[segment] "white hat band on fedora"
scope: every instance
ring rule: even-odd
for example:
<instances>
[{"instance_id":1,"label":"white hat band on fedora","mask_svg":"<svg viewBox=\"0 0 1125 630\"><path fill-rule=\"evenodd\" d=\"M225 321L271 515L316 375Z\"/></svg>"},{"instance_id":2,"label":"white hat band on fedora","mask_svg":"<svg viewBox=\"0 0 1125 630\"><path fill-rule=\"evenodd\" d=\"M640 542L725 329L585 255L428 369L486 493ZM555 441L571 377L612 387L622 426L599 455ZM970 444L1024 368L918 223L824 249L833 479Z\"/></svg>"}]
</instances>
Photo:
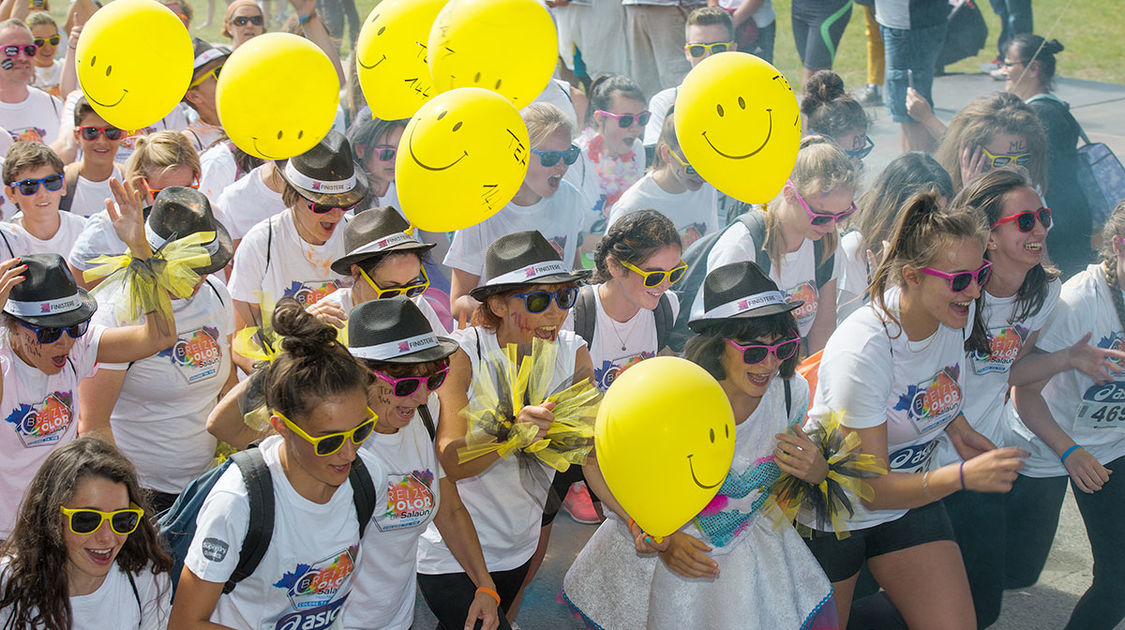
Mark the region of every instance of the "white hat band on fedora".
<instances>
[{"instance_id":1,"label":"white hat band on fedora","mask_svg":"<svg viewBox=\"0 0 1125 630\"><path fill-rule=\"evenodd\" d=\"M202 51L199 55L195 57L193 65L193 71L202 67L211 61L228 55L229 54L218 48L209 48Z\"/></svg>"},{"instance_id":2,"label":"white hat band on fedora","mask_svg":"<svg viewBox=\"0 0 1125 630\"><path fill-rule=\"evenodd\" d=\"M19 317L36 317L69 312L79 309L84 303L80 294L51 300L36 301L32 302L8 299L4 307L4 312Z\"/></svg>"},{"instance_id":3,"label":"white hat band on fedora","mask_svg":"<svg viewBox=\"0 0 1125 630\"><path fill-rule=\"evenodd\" d=\"M356 347L349 348L350 353L358 358L376 361L382 361L440 346L434 333L430 332L408 338L370 346Z\"/></svg>"},{"instance_id":4,"label":"white hat band on fedora","mask_svg":"<svg viewBox=\"0 0 1125 630\"><path fill-rule=\"evenodd\" d=\"M285 174L291 183L306 190L327 194L338 194L352 191L357 186L357 179L354 174L343 180L322 180L310 177L296 170L291 160L285 165Z\"/></svg>"},{"instance_id":5,"label":"white hat band on fedora","mask_svg":"<svg viewBox=\"0 0 1125 630\"><path fill-rule=\"evenodd\" d=\"M505 284L515 284L531 282L537 278L545 276L550 276L569 273L570 271L563 261L542 261L508 272L487 281L486 286Z\"/></svg>"},{"instance_id":6,"label":"white hat band on fedora","mask_svg":"<svg viewBox=\"0 0 1125 630\"><path fill-rule=\"evenodd\" d=\"M783 306L789 304L785 292L777 291L767 291L719 305L703 313L696 319L724 319L734 317L746 312L767 306L776 305Z\"/></svg>"}]
</instances>

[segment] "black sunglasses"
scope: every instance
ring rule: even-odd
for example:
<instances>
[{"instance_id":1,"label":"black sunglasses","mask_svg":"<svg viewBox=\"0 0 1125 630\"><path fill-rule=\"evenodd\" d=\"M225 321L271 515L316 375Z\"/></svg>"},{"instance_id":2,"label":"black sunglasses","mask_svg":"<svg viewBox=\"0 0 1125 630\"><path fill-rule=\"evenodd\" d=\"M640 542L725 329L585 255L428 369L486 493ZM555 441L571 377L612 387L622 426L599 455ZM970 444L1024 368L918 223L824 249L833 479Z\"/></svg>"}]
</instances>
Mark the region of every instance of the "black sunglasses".
<instances>
[{"instance_id":1,"label":"black sunglasses","mask_svg":"<svg viewBox=\"0 0 1125 630\"><path fill-rule=\"evenodd\" d=\"M568 166L575 163L580 154L580 150L577 146L572 144L566 151L541 151L534 148L530 149L532 153L538 155L542 166L548 168L555 166L562 159Z\"/></svg>"},{"instance_id":2,"label":"black sunglasses","mask_svg":"<svg viewBox=\"0 0 1125 630\"><path fill-rule=\"evenodd\" d=\"M251 23L257 26L262 26L264 22L263 16L259 15L253 16L240 16L234 17L231 21L232 24L238 27L245 26L247 23Z\"/></svg>"},{"instance_id":3,"label":"black sunglasses","mask_svg":"<svg viewBox=\"0 0 1125 630\"><path fill-rule=\"evenodd\" d=\"M28 196L33 195L38 191L41 183L49 192L55 192L62 189L64 182L64 176L60 174L55 174L39 179L25 179L14 183L11 185L17 187L20 193Z\"/></svg>"},{"instance_id":4,"label":"black sunglasses","mask_svg":"<svg viewBox=\"0 0 1125 630\"><path fill-rule=\"evenodd\" d=\"M307 201L308 208L313 212L317 214L326 214L337 209L344 211L345 213L355 209L359 205L359 201L349 206L343 206L323 205L315 203L311 201Z\"/></svg>"},{"instance_id":5,"label":"black sunglasses","mask_svg":"<svg viewBox=\"0 0 1125 630\"><path fill-rule=\"evenodd\" d=\"M548 309L553 298L560 309L567 310L573 307L576 302L579 291L578 287L567 287L554 292L544 291L536 291L518 294L512 297L520 298L524 300L526 310L533 314L542 313Z\"/></svg>"},{"instance_id":6,"label":"black sunglasses","mask_svg":"<svg viewBox=\"0 0 1125 630\"><path fill-rule=\"evenodd\" d=\"M854 160L861 160L868 156L872 152L874 145L873 140L865 134L864 139L865 144L862 148L853 150L845 150L844 153L850 158Z\"/></svg>"},{"instance_id":7,"label":"black sunglasses","mask_svg":"<svg viewBox=\"0 0 1125 630\"><path fill-rule=\"evenodd\" d=\"M59 339L64 331L72 338L75 339L82 337L87 331L89 324L89 320L84 321L68 327L41 327L30 324L21 320L16 320L23 326L34 332L37 342L44 345L53 343Z\"/></svg>"},{"instance_id":8,"label":"black sunglasses","mask_svg":"<svg viewBox=\"0 0 1125 630\"><path fill-rule=\"evenodd\" d=\"M1052 213L1050 208L1042 207L1037 210L1031 211L1026 211L998 220L993 224L992 230L1002 224L1014 221L1021 232L1030 232L1035 228L1036 217L1046 230L1052 226Z\"/></svg>"}]
</instances>

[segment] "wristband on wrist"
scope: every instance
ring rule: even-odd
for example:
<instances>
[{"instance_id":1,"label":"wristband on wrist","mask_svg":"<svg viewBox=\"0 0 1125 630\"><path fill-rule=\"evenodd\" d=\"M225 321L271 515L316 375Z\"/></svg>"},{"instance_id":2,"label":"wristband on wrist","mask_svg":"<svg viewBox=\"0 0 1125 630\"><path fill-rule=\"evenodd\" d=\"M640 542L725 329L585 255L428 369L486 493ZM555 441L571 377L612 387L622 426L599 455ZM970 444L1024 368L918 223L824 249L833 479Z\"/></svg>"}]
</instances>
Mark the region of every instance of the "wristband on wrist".
<instances>
[{"instance_id":1,"label":"wristband on wrist","mask_svg":"<svg viewBox=\"0 0 1125 630\"><path fill-rule=\"evenodd\" d=\"M302 16L298 15L298 21L299 25L303 26L313 19L313 18L317 16L317 12L315 10L307 16Z\"/></svg>"},{"instance_id":2,"label":"wristband on wrist","mask_svg":"<svg viewBox=\"0 0 1125 630\"><path fill-rule=\"evenodd\" d=\"M962 461L959 468L960 482L961 486L961 490L966 490L966 486L964 474L964 466L965 462Z\"/></svg>"},{"instance_id":3,"label":"wristband on wrist","mask_svg":"<svg viewBox=\"0 0 1125 630\"><path fill-rule=\"evenodd\" d=\"M490 596L495 599L498 606L500 605L501 599L498 593L493 589L486 587L479 587L476 589L476 593L484 593Z\"/></svg>"},{"instance_id":4,"label":"wristband on wrist","mask_svg":"<svg viewBox=\"0 0 1125 630\"><path fill-rule=\"evenodd\" d=\"M1077 444L1074 444L1065 451L1060 457L1060 463L1065 464L1065 461L1070 454L1077 449L1084 448Z\"/></svg>"}]
</instances>

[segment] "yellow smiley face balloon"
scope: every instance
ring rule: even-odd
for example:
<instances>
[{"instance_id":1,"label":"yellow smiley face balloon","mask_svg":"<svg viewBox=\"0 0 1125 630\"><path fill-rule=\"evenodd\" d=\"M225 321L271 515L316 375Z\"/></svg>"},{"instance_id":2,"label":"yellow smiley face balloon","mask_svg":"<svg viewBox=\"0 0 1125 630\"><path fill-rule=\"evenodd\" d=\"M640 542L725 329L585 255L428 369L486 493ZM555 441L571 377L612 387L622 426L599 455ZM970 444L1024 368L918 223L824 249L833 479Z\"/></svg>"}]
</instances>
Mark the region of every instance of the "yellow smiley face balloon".
<instances>
[{"instance_id":1,"label":"yellow smiley face balloon","mask_svg":"<svg viewBox=\"0 0 1125 630\"><path fill-rule=\"evenodd\" d=\"M438 15L429 36L428 61L434 85L440 91L461 87L479 87L492 90L506 97L519 109L528 105L545 89L556 65L557 51L557 36L552 19L546 8L535 0L451 0Z\"/></svg>"},{"instance_id":2,"label":"yellow smiley face balloon","mask_svg":"<svg viewBox=\"0 0 1125 630\"><path fill-rule=\"evenodd\" d=\"M433 88L427 60L428 37L435 18L448 0L384 0L373 9L361 30L356 46L356 63L361 88L374 116L386 120L408 118L438 92Z\"/></svg>"},{"instance_id":3,"label":"yellow smiley face balloon","mask_svg":"<svg viewBox=\"0 0 1125 630\"><path fill-rule=\"evenodd\" d=\"M743 53L729 52L710 56L691 70L681 85L675 103L674 120L677 136L686 159L704 179L729 196L750 203L764 203L775 197L792 171L800 141L801 125L798 104L789 83L776 68L758 57Z\"/></svg>"},{"instance_id":4,"label":"yellow smiley face balloon","mask_svg":"<svg viewBox=\"0 0 1125 630\"><path fill-rule=\"evenodd\" d=\"M305 38L286 33L268 33L253 38L242 45L227 60L220 75L216 91L216 103L221 123L228 136L243 151L264 159L273 160L288 158L308 151L327 134L335 118L339 99L339 81L331 61L317 46Z\"/></svg>"},{"instance_id":5,"label":"yellow smiley face balloon","mask_svg":"<svg viewBox=\"0 0 1125 630\"><path fill-rule=\"evenodd\" d=\"M661 538L675 532L704 508L716 494L730 469L734 454L735 430L730 403L718 382L703 368L687 360L674 357L655 357L632 366L615 380L603 398L595 425L595 450L598 464L610 490L628 514L650 535Z\"/></svg>"},{"instance_id":6,"label":"yellow smiley face balloon","mask_svg":"<svg viewBox=\"0 0 1125 630\"><path fill-rule=\"evenodd\" d=\"M526 173L530 146L527 128L516 109L499 94L479 88L461 88L438 95L423 106L408 123L401 138L395 164L397 192L403 213L413 225L427 231L448 232L480 223L502 208L517 192Z\"/></svg>"},{"instance_id":7,"label":"yellow smiley face balloon","mask_svg":"<svg viewBox=\"0 0 1125 630\"><path fill-rule=\"evenodd\" d=\"M84 26L75 51L75 61L79 83L92 108L111 125L128 130L142 129L168 115L184 96L191 80L194 59L191 39L182 22L167 8L152 0L116 0L96 12Z\"/></svg>"}]
</instances>

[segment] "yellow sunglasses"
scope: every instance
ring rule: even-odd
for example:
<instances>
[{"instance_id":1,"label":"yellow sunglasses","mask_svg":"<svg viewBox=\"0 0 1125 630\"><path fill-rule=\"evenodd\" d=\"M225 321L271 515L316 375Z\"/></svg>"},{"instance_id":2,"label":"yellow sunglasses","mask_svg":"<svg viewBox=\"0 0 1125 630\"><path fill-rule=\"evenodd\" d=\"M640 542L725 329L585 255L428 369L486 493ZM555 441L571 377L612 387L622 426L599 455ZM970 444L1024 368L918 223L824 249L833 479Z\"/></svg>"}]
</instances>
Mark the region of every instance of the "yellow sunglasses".
<instances>
[{"instance_id":1,"label":"yellow sunglasses","mask_svg":"<svg viewBox=\"0 0 1125 630\"><path fill-rule=\"evenodd\" d=\"M341 449L348 438L357 446L367 439L372 433L378 417L374 411L369 408L367 410L370 415L368 419L351 430L318 437L311 436L277 410L272 413L280 418L289 429L314 446L316 454L323 457L332 455Z\"/></svg>"},{"instance_id":2,"label":"yellow sunglasses","mask_svg":"<svg viewBox=\"0 0 1125 630\"><path fill-rule=\"evenodd\" d=\"M129 535L137 529L145 510L131 502L132 507L110 512L106 512L89 508L69 508L60 505L60 509L68 518L68 527L72 533L80 535L89 535L95 533L105 521L109 521L113 532L119 535Z\"/></svg>"},{"instance_id":3,"label":"yellow sunglasses","mask_svg":"<svg viewBox=\"0 0 1125 630\"><path fill-rule=\"evenodd\" d=\"M217 82L218 80L222 66L221 65L204 74L189 84L189 90L197 87L203 83L208 77L214 77Z\"/></svg>"},{"instance_id":4,"label":"yellow sunglasses","mask_svg":"<svg viewBox=\"0 0 1125 630\"><path fill-rule=\"evenodd\" d=\"M420 275L421 281L409 285L385 289L378 286L364 270L360 267L360 273L367 282L376 293L376 299L392 298L400 295L404 295L409 298L413 298L424 293L426 289L430 286L430 282L423 266Z\"/></svg>"},{"instance_id":5,"label":"yellow sunglasses","mask_svg":"<svg viewBox=\"0 0 1125 630\"><path fill-rule=\"evenodd\" d=\"M644 278L644 286L650 288L659 286L667 278L670 284L674 284L682 278L688 267L687 263L681 260L679 265L671 269L667 270L644 271L633 265L625 261L618 261L623 267L640 275Z\"/></svg>"}]
</instances>

